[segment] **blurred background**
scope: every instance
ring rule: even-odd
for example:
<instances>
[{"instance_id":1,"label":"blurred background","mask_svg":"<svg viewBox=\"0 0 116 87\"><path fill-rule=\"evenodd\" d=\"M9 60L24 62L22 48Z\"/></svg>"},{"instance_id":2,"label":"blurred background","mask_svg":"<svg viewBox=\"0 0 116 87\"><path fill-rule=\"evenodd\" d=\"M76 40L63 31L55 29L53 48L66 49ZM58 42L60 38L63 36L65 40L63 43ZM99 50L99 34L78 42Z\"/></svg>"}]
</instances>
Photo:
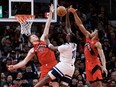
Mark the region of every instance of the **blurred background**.
<instances>
[{"instance_id":1,"label":"blurred background","mask_svg":"<svg viewBox=\"0 0 116 87\"><path fill-rule=\"evenodd\" d=\"M92 31L97 28L99 30L100 30L105 33L103 38L100 38L105 55L107 64L108 73L108 77L105 77L105 74L103 74L103 87L116 87L116 0L58 0L58 6L62 5L66 7L66 8L70 6L71 4L76 9L78 9L77 13L82 21L86 29L91 32ZM37 58L35 57L30 61L29 61L27 65L19 69L13 71L9 71L7 70L7 66L11 64L15 64L19 62L24 59L28 51L31 47L28 41L28 37L25 35L21 35L20 32L20 24L17 22L0 22L0 64L1 64L0 68L1 78L0 77L1 82L0 87L32 87L38 82L39 76L41 72L39 70L40 65L38 61L37 63ZM76 69L72 80L70 83L70 87L92 87L90 83L86 81L85 64L85 59L83 51L83 48L85 43L85 39L84 35L80 32L74 21L73 15L71 13L70 15L71 27L76 36L75 39L77 42L77 58L75 63ZM66 34L64 30L65 24L65 16L63 17L58 17L58 19L56 23L52 23L50 27L50 32L49 37L52 44L56 45L60 45L64 43L65 43L65 38ZM51 0L34 0L35 5L34 8L34 13L36 16L36 18L45 18L44 13L49 11L49 6L51 2L54 2ZM16 2L17 3L12 3L12 15L19 14L24 14L25 12L30 14L30 3ZM0 0L0 19L4 18L8 18L8 13L9 15L8 8L9 8L8 3L9 0ZM31 32L39 36L43 33L43 28L44 30L45 23L33 23L31 30ZM59 55L57 51L56 53L56 57L59 62Z\"/></svg>"}]
</instances>

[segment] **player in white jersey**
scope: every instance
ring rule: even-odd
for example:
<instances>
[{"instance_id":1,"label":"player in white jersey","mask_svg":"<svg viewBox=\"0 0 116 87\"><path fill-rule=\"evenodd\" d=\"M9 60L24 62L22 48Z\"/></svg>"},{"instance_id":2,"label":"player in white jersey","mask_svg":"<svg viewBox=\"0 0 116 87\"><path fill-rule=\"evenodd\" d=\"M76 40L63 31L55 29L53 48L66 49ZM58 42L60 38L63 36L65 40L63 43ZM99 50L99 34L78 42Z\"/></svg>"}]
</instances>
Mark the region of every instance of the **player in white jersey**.
<instances>
[{"instance_id":1,"label":"player in white jersey","mask_svg":"<svg viewBox=\"0 0 116 87\"><path fill-rule=\"evenodd\" d=\"M49 71L47 76L37 83L34 87L42 87L47 81L56 79L60 79L61 87L68 87L69 84L72 78L75 68L74 64L76 56L76 52L77 44L75 42L75 36L71 31L71 29L69 19L69 15L67 12L66 19L66 27L65 27L67 32L67 36L66 37L67 43L60 46L53 46L49 41L48 43L48 47L53 50L59 51L60 53L60 62L56 65L55 65L51 71Z\"/></svg>"}]
</instances>

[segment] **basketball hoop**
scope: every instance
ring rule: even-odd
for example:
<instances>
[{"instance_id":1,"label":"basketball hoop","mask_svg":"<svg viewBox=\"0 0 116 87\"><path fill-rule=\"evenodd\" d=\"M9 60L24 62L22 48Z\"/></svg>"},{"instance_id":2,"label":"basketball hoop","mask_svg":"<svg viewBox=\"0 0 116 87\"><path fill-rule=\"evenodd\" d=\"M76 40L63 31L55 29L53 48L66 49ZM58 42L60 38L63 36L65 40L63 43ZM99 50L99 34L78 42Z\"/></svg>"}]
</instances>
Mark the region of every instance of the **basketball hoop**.
<instances>
[{"instance_id":1,"label":"basketball hoop","mask_svg":"<svg viewBox=\"0 0 116 87\"><path fill-rule=\"evenodd\" d=\"M20 24L21 26L21 34L24 34L28 36L31 35L31 26L33 22L31 21L29 21L27 20L34 19L35 16L31 15L16 15L15 17Z\"/></svg>"}]
</instances>

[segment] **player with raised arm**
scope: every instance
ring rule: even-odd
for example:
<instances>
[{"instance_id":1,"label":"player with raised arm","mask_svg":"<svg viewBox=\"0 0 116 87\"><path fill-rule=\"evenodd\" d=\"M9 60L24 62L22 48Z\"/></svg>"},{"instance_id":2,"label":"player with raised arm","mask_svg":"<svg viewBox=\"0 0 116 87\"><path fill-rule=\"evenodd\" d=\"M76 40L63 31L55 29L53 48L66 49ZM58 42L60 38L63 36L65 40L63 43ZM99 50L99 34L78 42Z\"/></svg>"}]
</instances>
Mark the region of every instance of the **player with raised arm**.
<instances>
[{"instance_id":1,"label":"player with raised arm","mask_svg":"<svg viewBox=\"0 0 116 87\"><path fill-rule=\"evenodd\" d=\"M20 68L26 65L30 59L31 60L34 56L37 56L40 64L41 64L40 70L41 74L40 73L40 77L39 81L40 80L47 75L48 71L50 71L57 63L55 56L54 51L52 51L52 50L48 48L48 43L47 45L46 39L48 36L49 32L49 28L51 23L53 10L54 10L53 7L53 6L51 3L49 15L45 26L44 31L41 37L40 38L39 40L38 36L34 35L31 35L29 38L29 39L33 46L34 47L30 49L27 55L24 60L15 65L12 65L8 66L8 70L12 70ZM58 85L57 81L55 85L57 86L52 86L54 87L58 87L57 85Z\"/></svg>"},{"instance_id":2,"label":"player with raised arm","mask_svg":"<svg viewBox=\"0 0 116 87\"><path fill-rule=\"evenodd\" d=\"M75 41L74 35L72 34L70 29L71 29L69 20L68 13L66 15L66 27L67 35L66 37L67 43L64 44L60 46L53 46L49 41L48 44L50 45L48 45L50 49L57 51L61 52L60 53L60 62L54 67L53 68L51 71L50 70L44 79L43 79L34 86L35 87L42 87L46 82L48 80L60 79L61 87L68 87L68 83L69 84L71 80L75 69L74 62L74 61L76 57L76 53L77 43L76 45L74 41Z\"/></svg>"},{"instance_id":3,"label":"player with raised arm","mask_svg":"<svg viewBox=\"0 0 116 87\"><path fill-rule=\"evenodd\" d=\"M98 30L94 30L94 32L90 33L86 30L82 23L82 22L78 16L76 12L76 9L72 8L72 6L69 7L71 8L67 9L72 13L73 13L75 21L77 25L83 34L85 35L86 39L86 43L84 47L84 53L86 60L86 64L85 62L86 66L86 77L88 81L92 83L92 87L103 87L102 84L102 80L101 82L102 78L102 72L105 72L106 76L107 76L106 62L104 54L101 43L100 43L98 39L100 38L99 32ZM100 61L98 55L98 53L100 57ZM100 62L101 59L101 64Z\"/></svg>"}]
</instances>

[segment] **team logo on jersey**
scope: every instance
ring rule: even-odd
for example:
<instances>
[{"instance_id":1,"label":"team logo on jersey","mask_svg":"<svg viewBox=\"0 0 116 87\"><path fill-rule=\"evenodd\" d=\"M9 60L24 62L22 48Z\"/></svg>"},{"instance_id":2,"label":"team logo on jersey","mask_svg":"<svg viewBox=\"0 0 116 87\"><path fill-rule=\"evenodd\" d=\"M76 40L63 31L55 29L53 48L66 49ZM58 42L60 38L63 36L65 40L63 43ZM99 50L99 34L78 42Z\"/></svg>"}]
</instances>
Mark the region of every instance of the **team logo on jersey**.
<instances>
[{"instance_id":1,"label":"team logo on jersey","mask_svg":"<svg viewBox=\"0 0 116 87\"><path fill-rule=\"evenodd\" d=\"M39 48L40 53L41 51L42 53L47 46L46 44L39 44L35 51L37 52Z\"/></svg>"},{"instance_id":2,"label":"team logo on jersey","mask_svg":"<svg viewBox=\"0 0 116 87\"><path fill-rule=\"evenodd\" d=\"M40 50L40 53L44 52L44 49L46 48L40 48L39 52Z\"/></svg>"}]
</instances>

